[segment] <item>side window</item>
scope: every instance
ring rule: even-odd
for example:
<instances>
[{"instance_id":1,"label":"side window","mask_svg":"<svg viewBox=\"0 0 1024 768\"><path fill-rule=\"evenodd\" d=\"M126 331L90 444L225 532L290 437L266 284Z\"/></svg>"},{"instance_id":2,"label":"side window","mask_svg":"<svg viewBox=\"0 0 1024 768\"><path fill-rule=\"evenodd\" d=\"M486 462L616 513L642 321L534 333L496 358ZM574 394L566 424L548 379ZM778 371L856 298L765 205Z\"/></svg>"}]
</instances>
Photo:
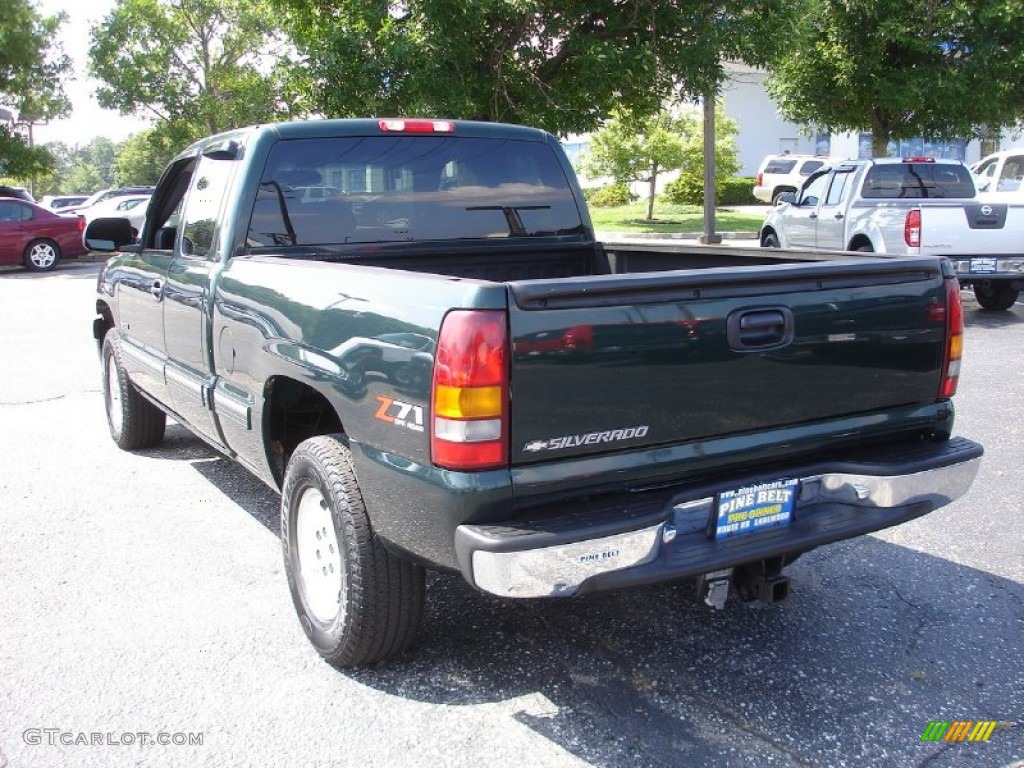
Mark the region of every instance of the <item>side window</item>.
<instances>
[{"instance_id":1,"label":"side window","mask_svg":"<svg viewBox=\"0 0 1024 768\"><path fill-rule=\"evenodd\" d=\"M35 219L35 211L30 207L26 205L21 205L23 206L19 206L20 210L20 217L21 221L31 221Z\"/></svg>"},{"instance_id":2,"label":"side window","mask_svg":"<svg viewBox=\"0 0 1024 768\"><path fill-rule=\"evenodd\" d=\"M976 176L978 191L987 191L991 186L993 176L994 177L998 162L995 158L983 164L977 169Z\"/></svg>"},{"instance_id":3,"label":"side window","mask_svg":"<svg viewBox=\"0 0 1024 768\"><path fill-rule=\"evenodd\" d=\"M1007 158L1004 164L997 186L998 191L1016 191L1020 189L1022 180L1024 180L1024 156L1013 156Z\"/></svg>"},{"instance_id":4,"label":"side window","mask_svg":"<svg viewBox=\"0 0 1024 768\"><path fill-rule=\"evenodd\" d=\"M822 172L820 174L810 177L802 189L799 200L799 205L812 207L817 206L825 192L829 176L828 172Z\"/></svg>"},{"instance_id":5,"label":"side window","mask_svg":"<svg viewBox=\"0 0 1024 768\"><path fill-rule=\"evenodd\" d=\"M824 164L824 161L816 160L810 160L803 163L799 171L799 175L804 176L809 176L814 172L821 168Z\"/></svg>"},{"instance_id":6,"label":"side window","mask_svg":"<svg viewBox=\"0 0 1024 768\"><path fill-rule=\"evenodd\" d=\"M0 221L5 222L20 221L20 206L14 203L0 202Z\"/></svg>"},{"instance_id":7,"label":"side window","mask_svg":"<svg viewBox=\"0 0 1024 768\"><path fill-rule=\"evenodd\" d=\"M842 202L846 196L846 191L851 174L848 172L836 172L833 177L827 195L825 204L829 206L835 206Z\"/></svg>"},{"instance_id":8,"label":"side window","mask_svg":"<svg viewBox=\"0 0 1024 768\"><path fill-rule=\"evenodd\" d=\"M216 258L215 239L218 215L222 207L231 177L236 164L233 160L217 160L201 156L197 170L193 175L189 191L181 217L181 223L184 240L183 247L185 253L207 258Z\"/></svg>"}]
</instances>

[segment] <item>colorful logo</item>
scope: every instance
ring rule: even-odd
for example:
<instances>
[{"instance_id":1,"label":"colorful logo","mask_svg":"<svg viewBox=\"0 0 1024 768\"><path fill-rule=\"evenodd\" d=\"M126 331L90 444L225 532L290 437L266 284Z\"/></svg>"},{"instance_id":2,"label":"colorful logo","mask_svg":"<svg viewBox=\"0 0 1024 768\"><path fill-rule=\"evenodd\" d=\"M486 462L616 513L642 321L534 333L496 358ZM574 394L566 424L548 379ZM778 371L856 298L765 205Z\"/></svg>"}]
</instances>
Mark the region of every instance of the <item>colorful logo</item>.
<instances>
[{"instance_id":1,"label":"colorful logo","mask_svg":"<svg viewBox=\"0 0 1024 768\"><path fill-rule=\"evenodd\" d=\"M942 741L952 742L973 741L988 741L999 721L931 721L926 728L920 738L921 741L931 742Z\"/></svg>"}]
</instances>

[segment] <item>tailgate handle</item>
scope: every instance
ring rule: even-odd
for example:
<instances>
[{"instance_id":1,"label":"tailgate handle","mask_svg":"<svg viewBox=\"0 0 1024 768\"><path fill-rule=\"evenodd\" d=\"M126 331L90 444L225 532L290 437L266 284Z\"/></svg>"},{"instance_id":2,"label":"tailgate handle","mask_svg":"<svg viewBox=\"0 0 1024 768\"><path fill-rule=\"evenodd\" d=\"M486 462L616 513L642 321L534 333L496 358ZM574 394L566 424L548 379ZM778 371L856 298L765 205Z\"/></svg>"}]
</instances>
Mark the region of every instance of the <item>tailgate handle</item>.
<instances>
[{"instance_id":1,"label":"tailgate handle","mask_svg":"<svg viewBox=\"0 0 1024 768\"><path fill-rule=\"evenodd\" d=\"M793 338L793 314L787 307L736 311L729 316L727 324L727 335L730 348L739 351L757 351L777 348L789 344Z\"/></svg>"}]
</instances>

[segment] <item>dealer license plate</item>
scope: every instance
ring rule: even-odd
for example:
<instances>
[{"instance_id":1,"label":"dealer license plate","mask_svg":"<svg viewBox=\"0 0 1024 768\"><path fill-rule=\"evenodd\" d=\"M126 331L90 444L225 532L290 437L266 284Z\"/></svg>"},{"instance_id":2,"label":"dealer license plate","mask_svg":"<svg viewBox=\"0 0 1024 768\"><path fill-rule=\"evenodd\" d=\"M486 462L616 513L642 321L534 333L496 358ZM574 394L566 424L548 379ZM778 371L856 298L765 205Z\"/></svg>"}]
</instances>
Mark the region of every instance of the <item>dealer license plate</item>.
<instances>
[{"instance_id":1,"label":"dealer license plate","mask_svg":"<svg viewBox=\"0 0 1024 768\"><path fill-rule=\"evenodd\" d=\"M972 258L970 261L970 272L984 274L991 273L995 273L997 269L996 258Z\"/></svg>"},{"instance_id":2,"label":"dealer license plate","mask_svg":"<svg viewBox=\"0 0 1024 768\"><path fill-rule=\"evenodd\" d=\"M716 497L716 513L715 538L720 539L787 525L791 522L799 484L799 480L780 480L722 492Z\"/></svg>"}]
</instances>

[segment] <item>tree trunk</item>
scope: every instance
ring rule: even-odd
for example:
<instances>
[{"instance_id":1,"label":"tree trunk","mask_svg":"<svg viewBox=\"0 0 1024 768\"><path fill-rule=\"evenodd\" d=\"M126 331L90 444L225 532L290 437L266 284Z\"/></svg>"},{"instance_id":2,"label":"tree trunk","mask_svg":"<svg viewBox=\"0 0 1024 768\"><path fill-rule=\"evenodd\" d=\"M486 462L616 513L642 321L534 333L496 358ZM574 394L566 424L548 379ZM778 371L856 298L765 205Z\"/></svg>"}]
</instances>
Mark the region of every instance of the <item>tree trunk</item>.
<instances>
[{"instance_id":1,"label":"tree trunk","mask_svg":"<svg viewBox=\"0 0 1024 768\"><path fill-rule=\"evenodd\" d=\"M657 176L659 168L657 163L653 163L650 170L649 183L648 208L647 213L647 220L649 221L653 220L653 214L656 192L656 186Z\"/></svg>"},{"instance_id":2,"label":"tree trunk","mask_svg":"<svg viewBox=\"0 0 1024 768\"><path fill-rule=\"evenodd\" d=\"M872 115L871 123L872 147L872 157L879 158L888 156L888 145L890 136L889 123L876 113Z\"/></svg>"}]
</instances>

